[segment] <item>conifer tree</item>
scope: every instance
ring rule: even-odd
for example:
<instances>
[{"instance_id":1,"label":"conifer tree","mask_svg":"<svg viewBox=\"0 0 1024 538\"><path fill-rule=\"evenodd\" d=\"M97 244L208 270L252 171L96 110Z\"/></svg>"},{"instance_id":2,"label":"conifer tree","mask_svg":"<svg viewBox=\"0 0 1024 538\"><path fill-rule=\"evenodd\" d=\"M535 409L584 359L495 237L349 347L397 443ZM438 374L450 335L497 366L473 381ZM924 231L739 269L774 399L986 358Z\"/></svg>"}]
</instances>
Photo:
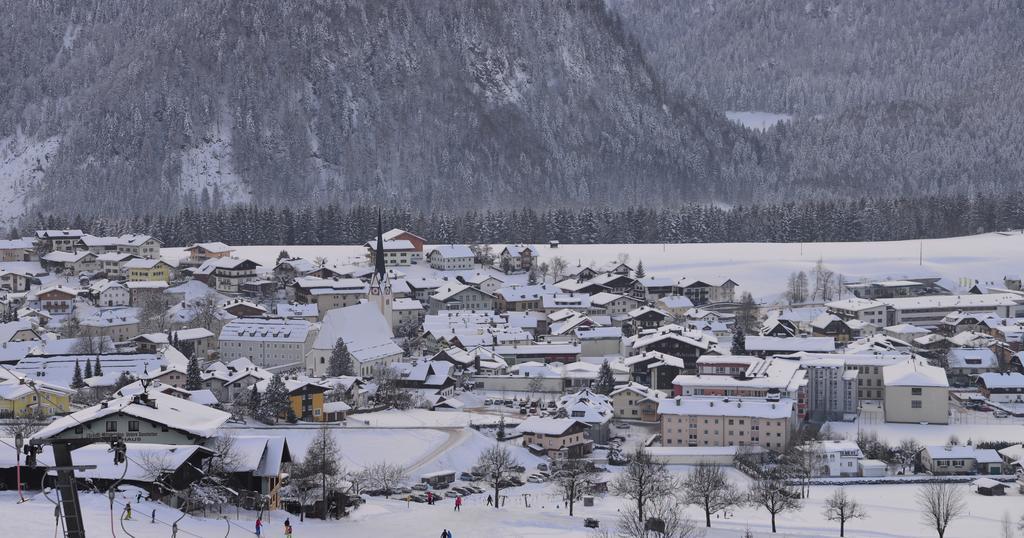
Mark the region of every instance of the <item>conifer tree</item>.
<instances>
[{"instance_id":1,"label":"conifer tree","mask_svg":"<svg viewBox=\"0 0 1024 538\"><path fill-rule=\"evenodd\" d=\"M82 375L82 372L79 361L76 359L73 373L73 377L70 386L75 389L81 388L85 386Z\"/></svg>"},{"instance_id":2,"label":"conifer tree","mask_svg":"<svg viewBox=\"0 0 1024 538\"><path fill-rule=\"evenodd\" d=\"M102 376L103 373L100 356L97 354L93 372L94 376Z\"/></svg>"},{"instance_id":3,"label":"conifer tree","mask_svg":"<svg viewBox=\"0 0 1024 538\"><path fill-rule=\"evenodd\" d=\"M598 394L608 395L614 390L615 382L610 366L607 360L604 360L600 368L595 382L594 389Z\"/></svg>"},{"instance_id":4,"label":"conifer tree","mask_svg":"<svg viewBox=\"0 0 1024 538\"><path fill-rule=\"evenodd\" d=\"M643 260L640 260L635 271L635 278L639 279L646 276L646 271L643 264Z\"/></svg>"},{"instance_id":5,"label":"conifer tree","mask_svg":"<svg viewBox=\"0 0 1024 538\"><path fill-rule=\"evenodd\" d=\"M92 363L91 358L87 358L87 360L84 371L84 378L86 379L90 378L94 376Z\"/></svg>"},{"instance_id":6,"label":"conifer tree","mask_svg":"<svg viewBox=\"0 0 1024 538\"><path fill-rule=\"evenodd\" d=\"M735 324L733 328L733 334L731 352L734 356L746 353L745 344L745 334L739 324Z\"/></svg>"},{"instance_id":7,"label":"conifer tree","mask_svg":"<svg viewBox=\"0 0 1024 538\"><path fill-rule=\"evenodd\" d=\"M256 419L260 419L261 401L262 395L258 392L257 387L253 384L247 401L247 412L250 417Z\"/></svg>"},{"instance_id":8,"label":"conifer tree","mask_svg":"<svg viewBox=\"0 0 1024 538\"><path fill-rule=\"evenodd\" d=\"M192 391L202 389L202 379L198 359L194 356L189 359L187 367L185 389Z\"/></svg>"},{"instance_id":9,"label":"conifer tree","mask_svg":"<svg viewBox=\"0 0 1024 538\"><path fill-rule=\"evenodd\" d=\"M260 420L268 423L272 422L276 423L282 416L287 417L287 413L290 408L288 393L282 378L279 374L275 374L268 384L267 388L263 394L260 404Z\"/></svg>"},{"instance_id":10,"label":"conifer tree","mask_svg":"<svg viewBox=\"0 0 1024 538\"><path fill-rule=\"evenodd\" d=\"M332 377L353 375L353 367L352 356L343 340L340 337L336 342L329 358L328 371L328 375Z\"/></svg>"}]
</instances>

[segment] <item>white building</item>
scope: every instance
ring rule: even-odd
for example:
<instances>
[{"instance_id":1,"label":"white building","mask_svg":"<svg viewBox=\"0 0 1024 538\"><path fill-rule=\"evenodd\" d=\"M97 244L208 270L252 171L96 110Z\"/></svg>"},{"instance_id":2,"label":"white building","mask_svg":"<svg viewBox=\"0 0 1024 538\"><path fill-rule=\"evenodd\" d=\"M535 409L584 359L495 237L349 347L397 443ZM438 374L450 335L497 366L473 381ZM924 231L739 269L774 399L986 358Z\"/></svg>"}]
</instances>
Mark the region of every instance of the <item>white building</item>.
<instances>
[{"instance_id":1,"label":"white building","mask_svg":"<svg viewBox=\"0 0 1024 538\"><path fill-rule=\"evenodd\" d=\"M438 245L431 249L428 257L430 265L433 269L445 271L450 271L472 269L474 264L474 254L468 246L464 245Z\"/></svg>"},{"instance_id":2,"label":"white building","mask_svg":"<svg viewBox=\"0 0 1024 538\"><path fill-rule=\"evenodd\" d=\"M326 374L330 355L337 341L342 338L354 359L355 374L359 376L372 376L378 367L390 365L401 360L403 351L394 341L390 321L384 317L377 305L368 302L364 302L353 306L331 310L324 317L319 334L306 358L306 369L311 375L318 376Z\"/></svg>"},{"instance_id":3,"label":"white building","mask_svg":"<svg viewBox=\"0 0 1024 538\"><path fill-rule=\"evenodd\" d=\"M949 384L945 372L942 368L931 366L920 360L909 360L883 368L885 422L947 424L949 420Z\"/></svg>"},{"instance_id":4,"label":"white building","mask_svg":"<svg viewBox=\"0 0 1024 538\"><path fill-rule=\"evenodd\" d=\"M307 321L299 319L238 318L229 322L222 328L218 341L221 360L230 360L247 357L255 364L262 367L270 367L304 363L306 357L317 335L315 327Z\"/></svg>"},{"instance_id":5,"label":"white building","mask_svg":"<svg viewBox=\"0 0 1024 538\"><path fill-rule=\"evenodd\" d=\"M824 477L847 477L860 475L860 467L859 462L864 456L859 446L853 441L828 440L810 443L810 448L815 459L814 475Z\"/></svg>"}]
</instances>

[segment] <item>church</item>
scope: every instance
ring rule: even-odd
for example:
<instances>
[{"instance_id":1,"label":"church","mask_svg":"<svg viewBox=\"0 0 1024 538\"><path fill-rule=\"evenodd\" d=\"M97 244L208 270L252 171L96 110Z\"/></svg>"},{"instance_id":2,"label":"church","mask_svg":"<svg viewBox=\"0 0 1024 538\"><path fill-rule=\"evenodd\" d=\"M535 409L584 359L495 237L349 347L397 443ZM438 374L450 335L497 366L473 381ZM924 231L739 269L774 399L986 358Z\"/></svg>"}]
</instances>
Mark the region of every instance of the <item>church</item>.
<instances>
[{"instance_id":1,"label":"church","mask_svg":"<svg viewBox=\"0 0 1024 538\"><path fill-rule=\"evenodd\" d=\"M371 276L367 300L351 306L329 310L324 316L319 334L306 358L306 368L310 375L318 376L326 374L331 353L338 339L343 339L354 360L355 374L359 376L373 376L376 369L402 361L403 350L393 341L393 292L383 254L383 241L380 215L378 215L378 230L374 272Z\"/></svg>"}]
</instances>

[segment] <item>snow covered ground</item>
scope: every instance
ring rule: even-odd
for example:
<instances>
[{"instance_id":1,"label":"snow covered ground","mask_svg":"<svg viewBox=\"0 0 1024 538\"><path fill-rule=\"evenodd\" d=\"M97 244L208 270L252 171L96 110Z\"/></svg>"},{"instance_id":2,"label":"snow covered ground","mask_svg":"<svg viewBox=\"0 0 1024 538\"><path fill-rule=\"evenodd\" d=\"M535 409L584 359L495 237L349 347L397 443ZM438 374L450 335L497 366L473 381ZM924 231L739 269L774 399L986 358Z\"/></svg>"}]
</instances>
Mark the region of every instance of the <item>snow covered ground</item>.
<instances>
[{"instance_id":1,"label":"snow covered ground","mask_svg":"<svg viewBox=\"0 0 1024 538\"><path fill-rule=\"evenodd\" d=\"M1016 275L1024 264L1024 233L990 233L974 236L916 241L808 243L752 243L560 245L556 250L547 245L538 245L541 262L560 255L572 266L612 262L620 254L628 254L632 264L642 260L648 274L675 278L688 277L700 278L727 277L737 282L740 290L749 291L761 299L776 299L784 290L787 276L792 272L802 270L809 271L819 259L850 281L931 276L944 277L945 283L954 286L976 280L984 284L1001 286L1004 275ZM312 259L323 256L330 265L347 266L366 263L365 248L360 246L340 245L336 246L245 246L236 248L236 255L258 261L268 272L274 265L279 252L284 249L291 255ZM432 270L425 262L414 266L395 268L410 277L429 276L455 276L458 272L445 273ZM493 270L486 270L510 284L526 282L526 275L505 275ZM185 255L180 247L163 249L164 257L177 259Z\"/></svg>"},{"instance_id":2,"label":"snow covered ground","mask_svg":"<svg viewBox=\"0 0 1024 538\"><path fill-rule=\"evenodd\" d=\"M468 496L461 512L453 512L452 499L445 499L432 506L391 499L373 498L345 520L324 522L316 520L299 521L291 516L296 538L322 538L342 536L410 537L433 538L445 528L452 530L455 537L543 538L547 537L592 538L583 525L583 518L595 517L605 529L613 524L624 501L614 496L599 496L592 508L577 504L575 516L570 518L550 484L529 484L508 492L507 504L500 511L485 507L485 495ZM847 536L878 538L935 536L920 520L915 496L919 485L861 485L846 487L847 493L861 503L869 515L866 519L854 520L847 525ZM713 528L705 535L709 538L738 537L748 528L754 536L805 537L838 536L837 527L822 516L823 502L837 487L831 486L814 486L801 511L783 514L778 517L779 534L771 535L767 513L751 507L739 508L726 519L712 519ZM1015 522L1020 513L1024 498L1014 490L1003 497L982 497L970 491L970 486L960 484L968 502L968 512L949 526L947 538L1000 537L1000 523L1005 512ZM15 492L2 492L0 500L7 528L16 529L19 536L51 536L54 530L53 505L37 493L30 502L18 505ZM136 538L165 537L169 535L169 523L177 519L181 513L162 505L145 501L136 504L133 490L117 498L114 514L121 515L123 502L133 503L134 519L124 523L127 530ZM227 520L214 516L203 518L186 517L179 522L179 536L223 536L230 526L230 536L251 535L255 514L243 511L236 516L233 510L226 510ZM88 535L105 535L111 528L109 503L104 495L82 493ZM286 512L264 514L265 536L280 537ZM746 480L739 472L731 471L730 478L744 487ZM691 507L686 510L687 516L699 522L701 513ZM116 520L114 536L127 536ZM157 523L149 523L152 509L157 509ZM672 469L682 475L688 469L681 466Z\"/></svg>"},{"instance_id":3,"label":"snow covered ground","mask_svg":"<svg viewBox=\"0 0 1024 538\"><path fill-rule=\"evenodd\" d=\"M789 114L785 114L756 111L728 111L724 115L731 121L747 128L759 131L764 131L776 125L781 122L788 122L792 120L793 116Z\"/></svg>"}]
</instances>

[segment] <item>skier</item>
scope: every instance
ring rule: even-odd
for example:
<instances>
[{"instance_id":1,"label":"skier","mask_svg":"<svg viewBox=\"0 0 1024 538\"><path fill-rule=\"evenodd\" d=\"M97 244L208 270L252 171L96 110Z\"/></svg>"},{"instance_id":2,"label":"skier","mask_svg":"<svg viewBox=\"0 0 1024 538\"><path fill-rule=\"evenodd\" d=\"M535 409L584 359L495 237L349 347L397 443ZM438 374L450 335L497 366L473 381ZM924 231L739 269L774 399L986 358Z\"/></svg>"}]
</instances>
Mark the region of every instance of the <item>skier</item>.
<instances>
[{"instance_id":1,"label":"skier","mask_svg":"<svg viewBox=\"0 0 1024 538\"><path fill-rule=\"evenodd\" d=\"M489 494L486 501L487 506L493 506L493 500L491 495Z\"/></svg>"},{"instance_id":2,"label":"skier","mask_svg":"<svg viewBox=\"0 0 1024 538\"><path fill-rule=\"evenodd\" d=\"M155 507L152 511L151 518L151 524L155 524L155 514L156 512Z\"/></svg>"},{"instance_id":3,"label":"skier","mask_svg":"<svg viewBox=\"0 0 1024 538\"><path fill-rule=\"evenodd\" d=\"M428 492L427 495L427 504L429 505L433 505L433 496L432 492Z\"/></svg>"},{"instance_id":4,"label":"skier","mask_svg":"<svg viewBox=\"0 0 1024 538\"><path fill-rule=\"evenodd\" d=\"M448 533L447 529L443 529L441 534L440 538L446 538L448 537Z\"/></svg>"},{"instance_id":5,"label":"skier","mask_svg":"<svg viewBox=\"0 0 1024 538\"><path fill-rule=\"evenodd\" d=\"M462 500L462 496L457 496L455 500L454 510L457 511L461 511Z\"/></svg>"},{"instance_id":6,"label":"skier","mask_svg":"<svg viewBox=\"0 0 1024 538\"><path fill-rule=\"evenodd\" d=\"M290 523L290 519L286 519L284 523L284 528L285 538L292 538L292 534L293 532L292 527Z\"/></svg>"},{"instance_id":7,"label":"skier","mask_svg":"<svg viewBox=\"0 0 1024 538\"><path fill-rule=\"evenodd\" d=\"M257 517L255 524L255 532L256 536L260 536L262 531L262 525L263 527L262 521L260 517Z\"/></svg>"},{"instance_id":8,"label":"skier","mask_svg":"<svg viewBox=\"0 0 1024 538\"><path fill-rule=\"evenodd\" d=\"M132 512L130 503L126 503L125 506L125 512L124 519L127 520L131 520L131 512Z\"/></svg>"}]
</instances>

